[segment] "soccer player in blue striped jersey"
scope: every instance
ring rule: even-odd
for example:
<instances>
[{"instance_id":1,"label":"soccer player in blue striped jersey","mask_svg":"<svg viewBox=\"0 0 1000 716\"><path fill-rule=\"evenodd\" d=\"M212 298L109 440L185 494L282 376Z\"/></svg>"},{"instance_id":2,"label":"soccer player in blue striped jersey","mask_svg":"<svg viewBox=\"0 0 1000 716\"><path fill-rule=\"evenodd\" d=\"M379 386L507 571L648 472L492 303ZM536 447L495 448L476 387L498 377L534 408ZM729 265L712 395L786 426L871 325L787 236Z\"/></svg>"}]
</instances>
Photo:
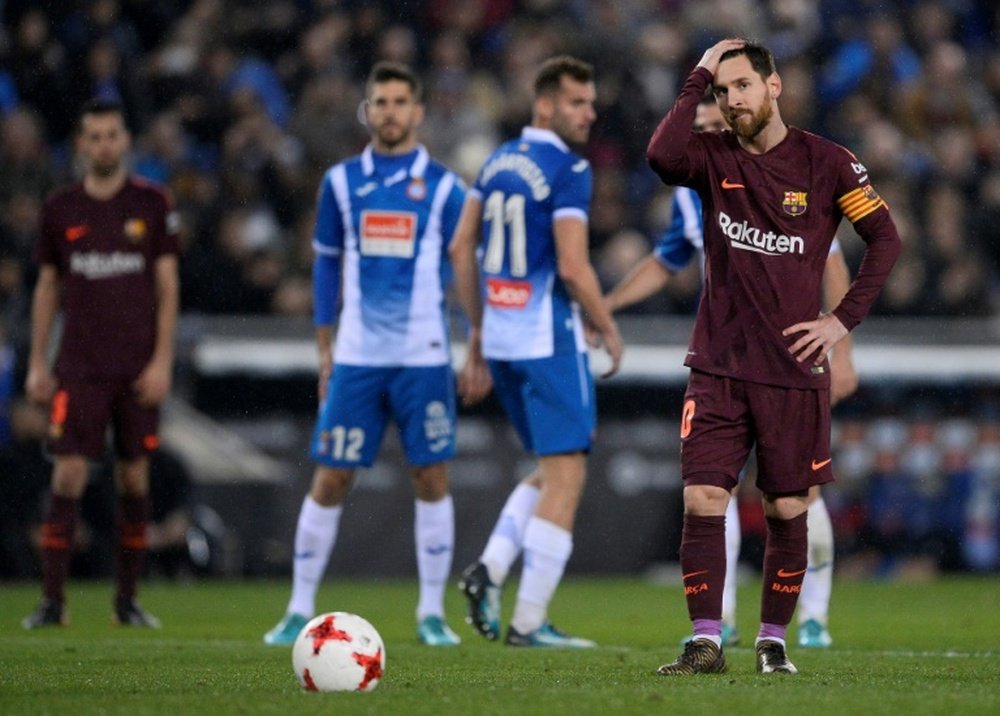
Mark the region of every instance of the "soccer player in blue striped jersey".
<instances>
[{"instance_id":1,"label":"soccer player in blue striped jersey","mask_svg":"<svg viewBox=\"0 0 1000 716\"><path fill-rule=\"evenodd\" d=\"M499 638L500 591L514 560L523 549L525 566L505 643L512 646L581 648L595 646L592 641L562 633L548 621L548 608L572 550L572 527L585 480L586 460L596 423L595 397L584 332L585 319L612 359L607 376L617 371L623 349L615 322L601 300L599 285L588 255L588 221L592 179L591 165L571 150L569 144L585 144L595 118L595 89L591 65L566 56L551 59L542 64L534 84L533 120L520 136L502 145L486 161L469 195L451 251L458 295L471 322L469 346L486 357L499 400L527 450L538 457L538 467L513 490L479 560L464 571L459 584L469 603L469 621L487 639ZM478 359L460 373L459 391L467 402L481 397ZM482 238L481 266L475 265Z\"/></svg>"},{"instance_id":2,"label":"soccer player in blue striped jersey","mask_svg":"<svg viewBox=\"0 0 1000 716\"><path fill-rule=\"evenodd\" d=\"M420 594L416 612L418 641L431 646L451 646L461 641L445 622L443 596L453 557L454 521L446 464L455 452L455 392L444 304L444 277L448 250L466 196L463 184L455 174L431 158L415 136L423 116L420 81L407 66L385 62L374 65L366 85L366 117L372 140L362 153L332 167L323 178L319 193L314 243L314 317L319 364L320 411L310 449L316 465L311 490L302 504L295 535L292 594L284 618L263 638L267 644L290 644L315 611L315 596L337 536L343 501L352 484L356 468L373 465L389 419L398 425L415 492L415 535Z\"/></svg>"},{"instance_id":3,"label":"soccer player in blue striped jersey","mask_svg":"<svg viewBox=\"0 0 1000 716\"><path fill-rule=\"evenodd\" d=\"M664 288L674 274L686 268L695 257L703 260L703 234L702 201L695 189L679 185L673 193L671 221L651 253L604 297L609 309L613 312L642 301ZM832 583L834 548L834 533L827 509L818 485L810 489L807 515L809 553L808 570L804 579L798 607L798 640L800 647L825 648L833 644L827 626ZM737 501L730 499L725 517L727 569L723 592L722 646L734 646L740 642L736 624L736 570L741 544L740 522ZM831 354L831 402L835 403L851 395L857 388L857 374L852 360L851 337L849 333ZM849 289L850 277L838 240L833 239L823 278L824 302L828 307L836 306ZM696 132L720 132L728 127L714 96L707 95L699 103L692 128Z\"/></svg>"}]
</instances>

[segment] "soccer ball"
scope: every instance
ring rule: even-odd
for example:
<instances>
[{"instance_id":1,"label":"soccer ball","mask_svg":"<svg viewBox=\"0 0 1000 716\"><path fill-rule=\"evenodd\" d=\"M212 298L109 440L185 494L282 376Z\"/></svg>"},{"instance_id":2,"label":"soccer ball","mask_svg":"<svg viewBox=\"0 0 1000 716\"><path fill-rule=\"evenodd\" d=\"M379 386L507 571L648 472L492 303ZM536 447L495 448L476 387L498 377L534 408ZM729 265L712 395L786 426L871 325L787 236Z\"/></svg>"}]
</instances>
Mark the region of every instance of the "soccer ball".
<instances>
[{"instance_id":1,"label":"soccer ball","mask_svg":"<svg viewBox=\"0 0 1000 716\"><path fill-rule=\"evenodd\" d=\"M382 677L385 664L385 649L381 636L371 624L360 616L345 612L332 612L316 616L304 626L298 635L292 649L292 661L294 670L303 688L310 691L371 691L376 687Z\"/></svg>"}]
</instances>

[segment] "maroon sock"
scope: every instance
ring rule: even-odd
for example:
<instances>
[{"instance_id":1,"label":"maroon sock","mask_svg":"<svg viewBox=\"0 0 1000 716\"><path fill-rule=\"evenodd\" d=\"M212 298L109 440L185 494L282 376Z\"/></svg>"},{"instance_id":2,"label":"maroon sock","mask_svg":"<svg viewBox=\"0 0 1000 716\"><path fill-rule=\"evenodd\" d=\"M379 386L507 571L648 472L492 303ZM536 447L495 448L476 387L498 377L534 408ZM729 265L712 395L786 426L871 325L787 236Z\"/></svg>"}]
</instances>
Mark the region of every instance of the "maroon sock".
<instances>
[{"instance_id":1,"label":"maroon sock","mask_svg":"<svg viewBox=\"0 0 1000 716\"><path fill-rule=\"evenodd\" d=\"M149 496L136 497L123 495L119 500L119 508L117 517L119 540L117 556L117 591L116 600L120 602L134 598L144 562L146 551L146 531L149 512Z\"/></svg>"},{"instance_id":2,"label":"maroon sock","mask_svg":"<svg viewBox=\"0 0 1000 716\"><path fill-rule=\"evenodd\" d=\"M691 621L698 619L721 620L723 587L726 573L725 516L698 516L685 514L680 555L684 589Z\"/></svg>"},{"instance_id":3,"label":"maroon sock","mask_svg":"<svg viewBox=\"0 0 1000 716\"><path fill-rule=\"evenodd\" d=\"M73 539L80 511L80 499L65 497L52 494L42 527L41 545L43 592L45 598L61 605L65 600L64 588L69 572L73 549Z\"/></svg>"},{"instance_id":4,"label":"maroon sock","mask_svg":"<svg viewBox=\"0 0 1000 716\"><path fill-rule=\"evenodd\" d=\"M787 625L791 620L796 607L807 565L808 552L807 539L807 512L788 520L767 517L767 535L763 565L763 583L761 605L761 623Z\"/></svg>"}]
</instances>

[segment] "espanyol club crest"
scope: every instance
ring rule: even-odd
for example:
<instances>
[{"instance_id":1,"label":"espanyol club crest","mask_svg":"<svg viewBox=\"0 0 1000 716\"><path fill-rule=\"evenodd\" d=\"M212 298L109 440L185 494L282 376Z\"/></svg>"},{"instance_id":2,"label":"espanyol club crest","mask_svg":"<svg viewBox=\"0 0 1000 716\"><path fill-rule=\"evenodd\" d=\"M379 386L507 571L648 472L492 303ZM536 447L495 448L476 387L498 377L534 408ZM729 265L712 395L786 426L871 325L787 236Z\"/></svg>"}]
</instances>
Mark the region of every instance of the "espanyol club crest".
<instances>
[{"instance_id":1,"label":"espanyol club crest","mask_svg":"<svg viewBox=\"0 0 1000 716\"><path fill-rule=\"evenodd\" d=\"M793 191L784 191L782 206L785 213L793 216L797 216L805 213L807 206L807 192Z\"/></svg>"},{"instance_id":2,"label":"espanyol club crest","mask_svg":"<svg viewBox=\"0 0 1000 716\"><path fill-rule=\"evenodd\" d=\"M414 201L422 201L426 196L427 190L425 182L419 178L414 178L407 187L406 194L408 198Z\"/></svg>"}]
</instances>

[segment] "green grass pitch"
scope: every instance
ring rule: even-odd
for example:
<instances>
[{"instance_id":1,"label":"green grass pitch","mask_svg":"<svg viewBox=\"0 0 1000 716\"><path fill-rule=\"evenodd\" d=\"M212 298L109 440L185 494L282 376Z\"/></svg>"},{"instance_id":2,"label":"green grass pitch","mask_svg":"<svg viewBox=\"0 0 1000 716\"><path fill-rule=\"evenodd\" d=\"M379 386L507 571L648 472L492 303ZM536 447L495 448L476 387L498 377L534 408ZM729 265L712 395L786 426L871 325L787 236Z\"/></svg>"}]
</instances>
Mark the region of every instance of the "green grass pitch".
<instances>
[{"instance_id":1,"label":"green grass pitch","mask_svg":"<svg viewBox=\"0 0 1000 716\"><path fill-rule=\"evenodd\" d=\"M406 580L327 581L318 599L322 609L361 613L379 629L386 643L387 667L383 681L373 693L318 694L301 691L292 672L289 649L264 646L260 637L279 617L289 595L287 582L207 582L185 585L158 581L144 586L141 602L165 622L162 631L130 630L110 626L111 584L75 581L68 588L72 627L28 633L18 623L36 603L38 588L35 584L0 584L0 714L79 716L86 714L488 714L744 714L1000 714L1000 580L968 577L943 579L929 584L836 583L831 625L835 646L826 651L789 650L801 673L794 677L763 677L754 672L754 654L748 645L727 650L728 674L668 679L654 675L656 666L675 657L688 624L679 587L652 586L637 579L568 577L551 607L552 620L563 629L596 639L602 647L587 651L517 650L484 641L463 623L464 605L453 584L448 595L449 618L464 643L453 650L418 647L414 635L415 582ZM746 584L740 588L740 625L747 645L755 631L759 584ZM504 606L509 610L515 585L509 585Z\"/></svg>"}]
</instances>

